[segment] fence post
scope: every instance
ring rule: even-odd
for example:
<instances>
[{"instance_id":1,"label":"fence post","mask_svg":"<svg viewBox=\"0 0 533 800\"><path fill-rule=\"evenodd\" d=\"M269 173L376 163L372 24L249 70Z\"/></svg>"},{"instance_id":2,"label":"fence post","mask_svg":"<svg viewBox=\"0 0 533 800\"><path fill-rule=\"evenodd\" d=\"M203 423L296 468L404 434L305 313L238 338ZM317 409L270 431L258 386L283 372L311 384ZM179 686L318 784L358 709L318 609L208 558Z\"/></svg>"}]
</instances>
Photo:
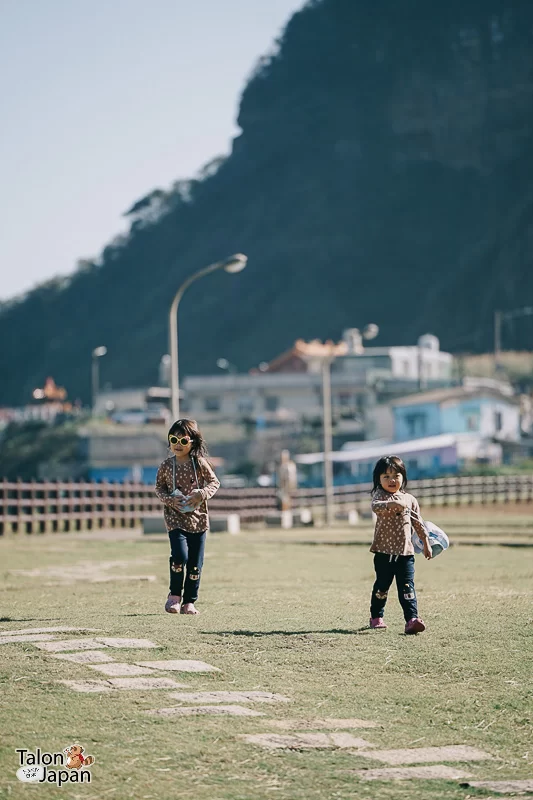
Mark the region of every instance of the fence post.
<instances>
[{"instance_id":1,"label":"fence post","mask_svg":"<svg viewBox=\"0 0 533 800\"><path fill-rule=\"evenodd\" d=\"M5 477L2 481L2 507L0 515L0 536L7 534L8 518L8 511L7 502L8 498L7 483Z\"/></svg>"}]
</instances>

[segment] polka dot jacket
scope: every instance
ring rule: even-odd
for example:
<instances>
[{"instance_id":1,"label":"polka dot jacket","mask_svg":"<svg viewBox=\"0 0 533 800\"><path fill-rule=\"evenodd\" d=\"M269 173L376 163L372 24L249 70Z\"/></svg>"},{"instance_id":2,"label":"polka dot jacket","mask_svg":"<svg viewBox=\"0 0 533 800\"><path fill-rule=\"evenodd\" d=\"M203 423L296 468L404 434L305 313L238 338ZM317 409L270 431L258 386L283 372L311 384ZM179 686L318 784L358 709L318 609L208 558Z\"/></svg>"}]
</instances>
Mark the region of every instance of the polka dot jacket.
<instances>
[{"instance_id":1,"label":"polka dot jacket","mask_svg":"<svg viewBox=\"0 0 533 800\"><path fill-rule=\"evenodd\" d=\"M383 553L393 555L414 555L414 550L411 538L411 526L413 526L422 540L426 538L426 530L420 521L411 515L410 509L420 516L420 510L418 502L414 496L406 492L400 491L393 494L379 488L373 494L371 507L377 518L375 526L374 536L370 551L374 553ZM390 509L390 501L394 501L403 505L403 510Z\"/></svg>"},{"instance_id":2,"label":"polka dot jacket","mask_svg":"<svg viewBox=\"0 0 533 800\"><path fill-rule=\"evenodd\" d=\"M164 519L168 531L178 529L190 532L205 532L209 526L208 514L206 501L216 493L220 486L220 482L208 462L204 459L195 459L198 479L197 483L191 458L181 464L176 458L175 469L175 486L173 486L173 455L160 464L156 477L155 492L160 501L164 504ZM175 488L185 495L189 494L195 489L199 488L204 498L204 502L192 512L184 513L178 510L179 499L170 495Z\"/></svg>"}]
</instances>

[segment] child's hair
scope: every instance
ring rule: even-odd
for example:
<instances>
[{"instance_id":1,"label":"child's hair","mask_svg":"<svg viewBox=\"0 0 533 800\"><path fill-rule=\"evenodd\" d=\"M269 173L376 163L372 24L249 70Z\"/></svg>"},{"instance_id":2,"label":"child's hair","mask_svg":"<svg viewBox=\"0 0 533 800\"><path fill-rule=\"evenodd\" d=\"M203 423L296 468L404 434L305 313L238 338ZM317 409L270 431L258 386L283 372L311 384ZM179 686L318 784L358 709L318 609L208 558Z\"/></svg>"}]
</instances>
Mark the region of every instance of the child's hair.
<instances>
[{"instance_id":1,"label":"child's hair","mask_svg":"<svg viewBox=\"0 0 533 800\"><path fill-rule=\"evenodd\" d=\"M382 475L386 473L389 468L401 474L403 478L401 490L404 490L407 485L407 474L405 465L401 458L397 456L391 455L380 458L375 465L373 473L373 483L372 494L381 486L380 479Z\"/></svg>"},{"instance_id":2,"label":"child's hair","mask_svg":"<svg viewBox=\"0 0 533 800\"><path fill-rule=\"evenodd\" d=\"M208 459L208 452L207 447L196 421L192 419L182 418L174 422L170 428L167 435L167 439L172 435L177 435L187 436L191 439L192 443L190 454L197 459L200 458Z\"/></svg>"}]
</instances>

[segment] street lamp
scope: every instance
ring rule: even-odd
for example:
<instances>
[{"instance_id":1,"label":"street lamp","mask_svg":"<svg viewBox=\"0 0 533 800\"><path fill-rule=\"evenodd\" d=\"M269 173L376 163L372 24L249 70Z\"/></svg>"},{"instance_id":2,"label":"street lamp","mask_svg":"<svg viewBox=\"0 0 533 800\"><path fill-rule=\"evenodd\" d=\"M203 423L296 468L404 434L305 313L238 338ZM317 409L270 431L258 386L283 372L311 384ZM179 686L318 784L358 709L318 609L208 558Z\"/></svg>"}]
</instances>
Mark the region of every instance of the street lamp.
<instances>
[{"instance_id":1,"label":"street lamp","mask_svg":"<svg viewBox=\"0 0 533 800\"><path fill-rule=\"evenodd\" d=\"M222 370L227 370L229 374L233 374L237 371L236 366L232 364L225 358L219 358L216 362L217 367Z\"/></svg>"},{"instance_id":2,"label":"street lamp","mask_svg":"<svg viewBox=\"0 0 533 800\"><path fill-rule=\"evenodd\" d=\"M95 414L95 410L98 392L99 392L99 359L107 354L107 347L101 346L92 350L92 413Z\"/></svg>"},{"instance_id":3,"label":"street lamp","mask_svg":"<svg viewBox=\"0 0 533 800\"><path fill-rule=\"evenodd\" d=\"M332 449L332 413L331 390L331 365L335 358L332 347L329 353L322 358L321 370L322 376L322 396L324 455L324 491L326 524L331 525L334 520L334 496L333 469L331 457ZM353 333L359 341L373 339L378 335L379 329L376 324L372 323L366 326L360 338L359 331L354 329Z\"/></svg>"},{"instance_id":4,"label":"street lamp","mask_svg":"<svg viewBox=\"0 0 533 800\"><path fill-rule=\"evenodd\" d=\"M170 307L169 316L169 329L171 368L171 400L172 416L174 420L179 419L180 408L179 397L178 343L178 306L185 291L195 281L217 270L222 269L232 275L242 271L246 267L247 261L247 255L238 253L222 261L214 263L197 271L186 279L176 293Z\"/></svg>"},{"instance_id":5,"label":"street lamp","mask_svg":"<svg viewBox=\"0 0 533 800\"><path fill-rule=\"evenodd\" d=\"M497 371L500 365L501 345L501 340L502 322L508 320L524 316L528 316L533 314L533 307L523 307L506 311L496 310L494 313L494 362L495 370Z\"/></svg>"}]
</instances>

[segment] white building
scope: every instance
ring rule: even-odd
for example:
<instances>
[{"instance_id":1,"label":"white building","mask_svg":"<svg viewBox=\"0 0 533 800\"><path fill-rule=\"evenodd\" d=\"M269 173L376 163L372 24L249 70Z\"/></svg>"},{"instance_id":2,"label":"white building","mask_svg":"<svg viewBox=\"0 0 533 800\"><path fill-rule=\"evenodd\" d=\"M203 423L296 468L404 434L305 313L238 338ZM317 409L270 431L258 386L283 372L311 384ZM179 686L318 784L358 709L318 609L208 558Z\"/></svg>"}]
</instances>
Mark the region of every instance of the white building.
<instances>
[{"instance_id":1,"label":"white building","mask_svg":"<svg viewBox=\"0 0 533 800\"><path fill-rule=\"evenodd\" d=\"M413 346L363 347L358 343L351 330L344 331L343 340L346 345L346 352L336 360L333 370L365 375L367 383L375 384L379 380L417 381L422 386L437 382L448 382L452 379L453 365L453 354L440 351L440 344L438 338L430 334L426 334L420 337L417 344Z\"/></svg>"},{"instance_id":2,"label":"white building","mask_svg":"<svg viewBox=\"0 0 533 800\"><path fill-rule=\"evenodd\" d=\"M182 384L184 392L183 411L202 422L251 418L269 423L299 421L304 417L322 418L322 364L325 358L332 359L331 374L332 405L335 417L346 421L352 433L363 432L368 423L372 429L372 437L384 427L392 429L392 415L389 409L382 410L383 421L371 421L378 394L382 399L407 394L418 390L420 386L448 386L452 376L453 356L440 351L438 339L430 334L420 337L417 346L363 347L362 337L357 329L348 329L339 343L297 340L293 347L259 370L246 374L226 374L186 377Z\"/></svg>"}]
</instances>

